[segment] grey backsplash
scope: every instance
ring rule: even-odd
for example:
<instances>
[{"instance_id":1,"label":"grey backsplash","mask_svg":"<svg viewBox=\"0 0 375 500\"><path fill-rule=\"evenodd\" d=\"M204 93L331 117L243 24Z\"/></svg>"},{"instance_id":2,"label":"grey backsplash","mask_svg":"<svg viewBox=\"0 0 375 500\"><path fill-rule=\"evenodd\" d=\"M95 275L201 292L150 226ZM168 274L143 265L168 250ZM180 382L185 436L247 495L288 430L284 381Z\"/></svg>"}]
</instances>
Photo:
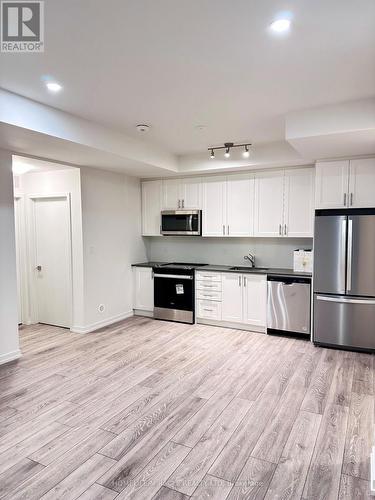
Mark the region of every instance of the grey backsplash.
<instances>
[{"instance_id":1,"label":"grey backsplash","mask_svg":"<svg viewBox=\"0 0 375 500\"><path fill-rule=\"evenodd\" d=\"M243 258L249 251L256 256L256 266L282 268L293 268L293 250L298 249L311 249L314 241L310 238L238 238L208 238L188 236L171 237L145 237L148 260L153 261L198 262L213 264L238 265L249 264Z\"/></svg>"}]
</instances>

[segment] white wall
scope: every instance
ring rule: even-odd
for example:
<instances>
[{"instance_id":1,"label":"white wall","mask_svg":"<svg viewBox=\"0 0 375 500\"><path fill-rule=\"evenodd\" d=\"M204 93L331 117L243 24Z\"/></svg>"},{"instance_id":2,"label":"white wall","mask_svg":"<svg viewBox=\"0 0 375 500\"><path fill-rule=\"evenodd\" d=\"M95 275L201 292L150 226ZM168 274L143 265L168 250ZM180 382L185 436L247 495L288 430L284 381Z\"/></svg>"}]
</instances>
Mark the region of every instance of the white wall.
<instances>
[{"instance_id":1,"label":"white wall","mask_svg":"<svg viewBox=\"0 0 375 500\"><path fill-rule=\"evenodd\" d=\"M73 302L72 313L72 329L77 325L82 325L84 322L84 317L83 252L82 227L81 193L80 178L80 172L78 168L67 168L67 169L33 172L19 176L15 183L15 194L24 196L24 205L26 211L28 204L27 195L43 194L53 194L70 193L71 197L71 213L72 247Z\"/></svg>"},{"instance_id":2,"label":"white wall","mask_svg":"<svg viewBox=\"0 0 375 500\"><path fill-rule=\"evenodd\" d=\"M144 242L141 236L141 206L140 183L138 179L115 173L88 168L81 168L82 211L83 217L84 270L85 282L84 286L85 302L85 323L82 331L88 331L132 314L132 273L131 264L137 262L146 260L146 251ZM101 304L106 308L101 313L98 309Z\"/></svg>"},{"instance_id":3,"label":"white wall","mask_svg":"<svg viewBox=\"0 0 375 500\"><path fill-rule=\"evenodd\" d=\"M262 267L293 268L293 250L300 248L312 249L312 239L308 238L295 239L285 238L218 238L180 237L154 237L146 238L148 260L155 261L197 262L213 264L234 265L247 265L243 258L249 251L256 256L256 265Z\"/></svg>"},{"instance_id":4,"label":"white wall","mask_svg":"<svg viewBox=\"0 0 375 500\"><path fill-rule=\"evenodd\" d=\"M14 201L13 196L12 161L12 155L8 152L0 150L0 363L12 360L20 356L18 334L17 293L16 261L15 244Z\"/></svg>"}]
</instances>

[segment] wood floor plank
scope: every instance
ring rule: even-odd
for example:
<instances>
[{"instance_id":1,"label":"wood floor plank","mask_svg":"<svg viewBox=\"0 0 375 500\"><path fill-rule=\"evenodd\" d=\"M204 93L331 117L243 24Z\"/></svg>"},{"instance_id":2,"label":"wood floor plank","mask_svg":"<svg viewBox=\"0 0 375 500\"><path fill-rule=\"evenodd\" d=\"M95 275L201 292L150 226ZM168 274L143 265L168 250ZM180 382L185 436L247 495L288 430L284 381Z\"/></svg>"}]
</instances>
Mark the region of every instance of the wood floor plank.
<instances>
[{"instance_id":1,"label":"wood floor plank","mask_svg":"<svg viewBox=\"0 0 375 500\"><path fill-rule=\"evenodd\" d=\"M233 484L220 478L215 477L208 474L204 477L192 496L191 499L194 500L225 500L228 496L230 492L233 487Z\"/></svg>"},{"instance_id":2,"label":"wood floor plank","mask_svg":"<svg viewBox=\"0 0 375 500\"><path fill-rule=\"evenodd\" d=\"M171 489L164 486L163 486L152 499L153 500L188 500L191 498L181 493Z\"/></svg>"},{"instance_id":3,"label":"wood floor plank","mask_svg":"<svg viewBox=\"0 0 375 500\"><path fill-rule=\"evenodd\" d=\"M233 487L229 496L228 495L228 500L260 500L264 498L275 469L276 465L265 461L252 458L250 458L246 464L237 481Z\"/></svg>"},{"instance_id":4,"label":"wood floor plank","mask_svg":"<svg viewBox=\"0 0 375 500\"><path fill-rule=\"evenodd\" d=\"M12 499L12 494L15 489L25 481L35 475L39 472L44 469L44 466L38 463L28 459L24 458L12 467L8 469L2 474L0 474L0 499L8 496Z\"/></svg>"},{"instance_id":5,"label":"wood floor plank","mask_svg":"<svg viewBox=\"0 0 375 500\"><path fill-rule=\"evenodd\" d=\"M176 490L188 495L192 494L210 468L212 464L225 445L228 440L249 409L251 404L248 400L234 399L227 407L208 431L207 431L188 456L169 479L167 485Z\"/></svg>"},{"instance_id":6,"label":"wood floor plank","mask_svg":"<svg viewBox=\"0 0 375 500\"><path fill-rule=\"evenodd\" d=\"M113 500L118 494L118 493L102 486L94 482L84 493L77 498L80 500Z\"/></svg>"},{"instance_id":7,"label":"wood floor plank","mask_svg":"<svg viewBox=\"0 0 375 500\"><path fill-rule=\"evenodd\" d=\"M302 411L298 415L282 454L265 497L266 500L272 500L276 498L291 499L296 499L301 497L309 467L321 421L321 415Z\"/></svg>"},{"instance_id":8,"label":"wood floor plank","mask_svg":"<svg viewBox=\"0 0 375 500\"><path fill-rule=\"evenodd\" d=\"M90 486L113 465L114 461L113 460L98 454L95 454L82 464L55 486L49 490L46 494L41 497L44 500L56 500L69 498L73 499L78 497L87 490L88 487Z\"/></svg>"},{"instance_id":9,"label":"wood floor plank","mask_svg":"<svg viewBox=\"0 0 375 500\"><path fill-rule=\"evenodd\" d=\"M119 500L146 500L151 498L156 494L160 487L190 452L189 448L170 441L151 461L139 475L131 482L127 486L116 498Z\"/></svg>"},{"instance_id":10,"label":"wood floor plank","mask_svg":"<svg viewBox=\"0 0 375 500\"><path fill-rule=\"evenodd\" d=\"M370 486L368 481L354 477L346 475L342 475L341 478L340 488L339 495L339 500L370 500L374 498L370 493Z\"/></svg>"},{"instance_id":11,"label":"wood floor plank","mask_svg":"<svg viewBox=\"0 0 375 500\"><path fill-rule=\"evenodd\" d=\"M305 500L315 499L330 500L337 499L339 492L342 465L345 442L345 436L349 411L347 407L338 405L331 405L326 408L321 422L321 426L304 489L302 498Z\"/></svg>"},{"instance_id":12,"label":"wood floor plank","mask_svg":"<svg viewBox=\"0 0 375 500\"><path fill-rule=\"evenodd\" d=\"M374 429L374 397L367 394L360 394L352 393L349 415L349 419L346 437L344 460L342 472L345 474L368 480L370 479L370 453L375 440Z\"/></svg>"}]
</instances>

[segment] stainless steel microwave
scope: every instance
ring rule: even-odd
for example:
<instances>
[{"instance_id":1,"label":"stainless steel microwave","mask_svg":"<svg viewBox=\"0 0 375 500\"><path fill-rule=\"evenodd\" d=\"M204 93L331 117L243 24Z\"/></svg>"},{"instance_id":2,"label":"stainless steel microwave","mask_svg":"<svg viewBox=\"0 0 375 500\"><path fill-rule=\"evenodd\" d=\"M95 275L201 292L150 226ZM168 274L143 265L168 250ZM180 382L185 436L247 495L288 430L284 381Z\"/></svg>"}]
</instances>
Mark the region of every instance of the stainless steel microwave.
<instances>
[{"instance_id":1,"label":"stainless steel microwave","mask_svg":"<svg viewBox=\"0 0 375 500\"><path fill-rule=\"evenodd\" d=\"M161 212L161 235L190 235L197 236L201 235L201 210L167 210Z\"/></svg>"}]
</instances>

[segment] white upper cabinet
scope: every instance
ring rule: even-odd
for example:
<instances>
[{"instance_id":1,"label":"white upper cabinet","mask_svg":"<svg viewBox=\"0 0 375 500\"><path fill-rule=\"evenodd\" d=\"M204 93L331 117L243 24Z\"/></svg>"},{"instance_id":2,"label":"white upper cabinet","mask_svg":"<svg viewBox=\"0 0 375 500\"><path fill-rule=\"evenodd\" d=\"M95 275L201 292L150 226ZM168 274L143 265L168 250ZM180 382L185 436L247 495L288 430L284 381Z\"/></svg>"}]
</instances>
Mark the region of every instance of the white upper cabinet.
<instances>
[{"instance_id":1,"label":"white upper cabinet","mask_svg":"<svg viewBox=\"0 0 375 500\"><path fill-rule=\"evenodd\" d=\"M254 174L235 174L227 177L226 190L227 188L226 221L226 235L236 237L244 237L253 235L254 212Z\"/></svg>"},{"instance_id":2,"label":"white upper cabinet","mask_svg":"<svg viewBox=\"0 0 375 500\"><path fill-rule=\"evenodd\" d=\"M248 274L243 276L243 303L244 323L262 327L266 326L267 289L267 279L266 275L260 275Z\"/></svg>"},{"instance_id":3,"label":"white upper cabinet","mask_svg":"<svg viewBox=\"0 0 375 500\"><path fill-rule=\"evenodd\" d=\"M142 235L147 236L160 236L161 211L162 203L162 181L157 180L155 181L146 181L142 182Z\"/></svg>"},{"instance_id":4,"label":"white upper cabinet","mask_svg":"<svg viewBox=\"0 0 375 500\"><path fill-rule=\"evenodd\" d=\"M226 200L226 177L220 176L214 176L203 179L202 184L202 236L225 236L226 232L226 218L225 214Z\"/></svg>"},{"instance_id":5,"label":"white upper cabinet","mask_svg":"<svg viewBox=\"0 0 375 500\"><path fill-rule=\"evenodd\" d=\"M180 194L180 179L167 179L162 181L162 194L163 192L162 201L162 206L163 210L174 210L181 207Z\"/></svg>"},{"instance_id":6,"label":"white upper cabinet","mask_svg":"<svg viewBox=\"0 0 375 500\"><path fill-rule=\"evenodd\" d=\"M366 159L362 159L322 162L316 164L316 189L315 204L316 208L328 209L333 208L358 208L375 207L375 158L370 158Z\"/></svg>"},{"instance_id":7,"label":"white upper cabinet","mask_svg":"<svg viewBox=\"0 0 375 500\"><path fill-rule=\"evenodd\" d=\"M290 237L313 237L314 203L314 168L302 168L300 169L293 169L285 171L284 211L283 235Z\"/></svg>"},{"instance_id":8,"label":"white upper cabinet","mask_svg":"<svg viewBox=\"0 0 375 500\"><path fill-rule=\"evenodd\" d=\"M345 208L347 205L349 173L349 161L345 160L346 161L335 161L316 163L316 177L315 200L315 207L323 209L338 208Z\"/></svg>"},{"instance_id":9,"label":"white upper cabinet","mask_svg":"<svg viewBox=\"0 0 375 500\"><path fill-rule=\"evenodd\" d=\"M375 158L368 159L358 159L350 161L349 174L349 185L348 202L349 206L358 207L375 207Z\"/></svg>"},{"instance_id":10,"label":"white upper cabinet","mask_svg":"<svg viewBox=\"0 0 375 500\"><path fill-rule=\"evenodd\" d=\"M242 293L243 278L242 274L232 273L222 273L222 321L242 323L243 319L243 304Z\"/></svg>"},{"instance_id":11,"label":"white upper cabinet","mask_svg":"<svg viewBox=\"0 0 375 500\"><path fill-rule=\"evenodd\" d=\"M255 206L254 229L254 235L261 237L273 237L282 235L283 221L284 184L284 170L279 171L263 172L255 173Z\"/></svg>"},{"instance_id":12,"label":"white upper cabinet","mask_svg":"<svg viewBox=\"0 0 375 500\"><path fill-rule=\"evenodd\" d=\"M201 209L202 203L202 196L201 189L202 187L201 178L186 178L181 180L180 190L181 194L180 196L182 208L187 209Z\"/></svg>"},{"instance_id":13,"label":"white upper cabinet","mask_svg":"<svg viewBox=\"0 0 375 500\"><path fill-rule=\"evenodd\" d=\"M184 179L171 179L163 180L163 203L162 201L163 210L190 209L201 209L201 178L186 178Z\"/></svg>"}]
</instances>

